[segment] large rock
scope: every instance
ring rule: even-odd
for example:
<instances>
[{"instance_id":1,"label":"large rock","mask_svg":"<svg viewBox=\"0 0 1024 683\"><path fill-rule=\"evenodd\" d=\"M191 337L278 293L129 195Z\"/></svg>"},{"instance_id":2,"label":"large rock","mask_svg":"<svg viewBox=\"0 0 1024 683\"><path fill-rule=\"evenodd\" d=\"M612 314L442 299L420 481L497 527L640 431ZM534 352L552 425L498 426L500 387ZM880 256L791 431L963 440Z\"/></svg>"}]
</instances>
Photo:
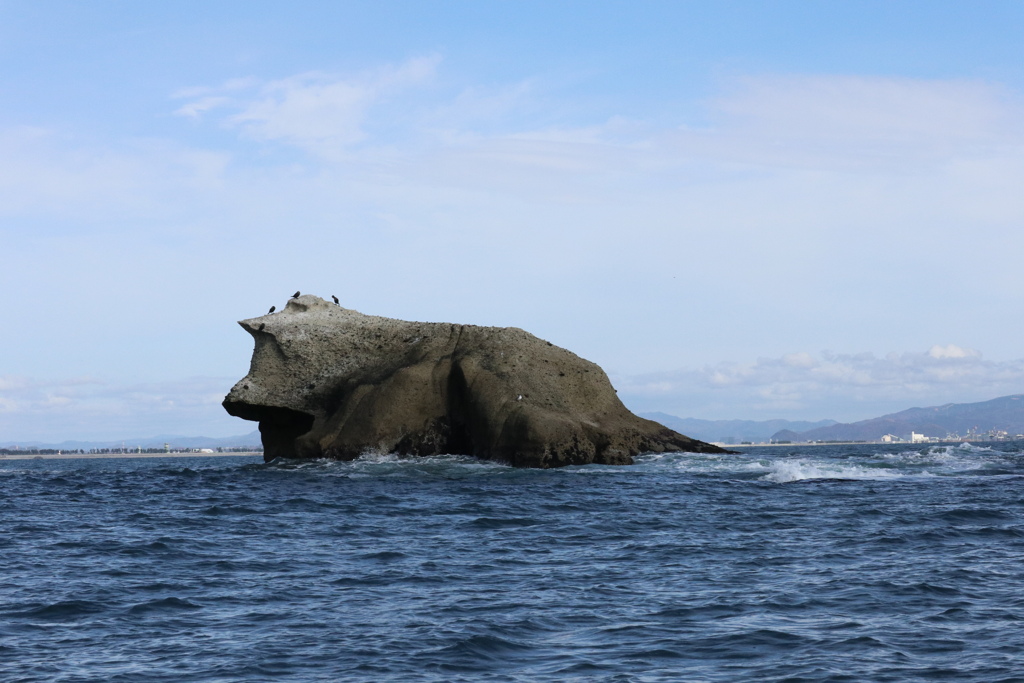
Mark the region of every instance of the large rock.
<instances>
[{"instance_id":1,"label":"large rock","mask_svg":"<svg viewBox=\"0 0 1024 683\"><path fill-rule=\"evenodd\" d=\"M352 459L367 451L420 455L454 453L499 460L518 466L549 467L588 463L629 464L637 453L673 451L725 452L718 447L683 436L659 424L633 415L622 405L601 367L519 329L404 321L365 315L308 295L290 300L283 311L239 322L256 340L249 374L235 385L222 404L231 415L259 422L267 462L278 457Z\"/></svg>"}]
</instances>

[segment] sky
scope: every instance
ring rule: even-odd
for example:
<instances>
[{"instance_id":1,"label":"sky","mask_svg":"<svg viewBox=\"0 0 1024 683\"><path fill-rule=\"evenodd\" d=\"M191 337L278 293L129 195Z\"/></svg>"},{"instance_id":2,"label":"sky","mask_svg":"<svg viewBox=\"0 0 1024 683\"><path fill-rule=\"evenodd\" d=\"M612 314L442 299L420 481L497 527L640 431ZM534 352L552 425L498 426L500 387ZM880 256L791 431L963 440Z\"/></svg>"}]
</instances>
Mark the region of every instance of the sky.
<instances>
[{"instance_id":1,"label":"sky","mask_svg":"<svg viewBox=\"0 0 1024 683\"><path fill-rule=\"evenodd\" d=\"M178 3L0 1L0 442L115 439L158 434L229 436L256 426L225 414L219 401L247 369L253 341L234 321L263 314L296 291L338 297L347 309L403 319L520 327L602 365L630 409L709 419L863 419L915 406L977 401L1024 391L1024 267L1024 3L1013 1L794 2L714 1L182 2Z\"/></svg>"}]
</instances>

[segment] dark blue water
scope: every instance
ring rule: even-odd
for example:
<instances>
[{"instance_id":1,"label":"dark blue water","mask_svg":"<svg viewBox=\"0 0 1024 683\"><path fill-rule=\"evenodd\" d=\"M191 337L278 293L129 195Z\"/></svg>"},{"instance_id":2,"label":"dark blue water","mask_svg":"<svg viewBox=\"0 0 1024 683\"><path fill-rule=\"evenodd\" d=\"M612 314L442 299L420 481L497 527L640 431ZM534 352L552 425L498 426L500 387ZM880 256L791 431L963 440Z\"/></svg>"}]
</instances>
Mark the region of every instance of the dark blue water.
<instances>
[{"instance_id":1,"label":"dark blue water","mask_svg":"<svg viewBox=\"0 0 1024 683\"><path fill-rule=\"evenodd\" d=\"M348 463L261 464L245 457L0 461L0 679L7 681L772 681L1023 681L1024 670L1024 443L981 447L844 446L749 449L736 456L663 455L626 468L592 466L551 471L521 470L455 457L410 460L382 457Z\"/></svg>"}]
</instances>

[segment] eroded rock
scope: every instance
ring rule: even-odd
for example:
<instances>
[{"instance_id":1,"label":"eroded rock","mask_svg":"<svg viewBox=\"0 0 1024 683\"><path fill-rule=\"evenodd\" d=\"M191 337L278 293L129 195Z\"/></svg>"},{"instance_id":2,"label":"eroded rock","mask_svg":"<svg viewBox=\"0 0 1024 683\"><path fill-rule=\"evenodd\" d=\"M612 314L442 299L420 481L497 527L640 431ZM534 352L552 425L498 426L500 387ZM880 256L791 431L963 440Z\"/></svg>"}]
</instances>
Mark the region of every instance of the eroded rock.
<instances>
[{"instance_id":1,"label":"eroded rock","mask_svg":"<svg viewBox=\"0 0 1024 683\"><path fill-rule=\"evenodd\" d=\"M467 454L527 467L555 467L573 464L629 464L638 453L671 451L726 452L718 447L686 437L659 424L633 415L622 405L601 367L519 329L440 323L410 322L361 314L307 294L290 300L283 311L239 322L256 340L249 374L235 385L222 404L230 414L259 422L267 462L277 457L352 459L367 451L418 455Z\"/></svg>"}]
</instances>

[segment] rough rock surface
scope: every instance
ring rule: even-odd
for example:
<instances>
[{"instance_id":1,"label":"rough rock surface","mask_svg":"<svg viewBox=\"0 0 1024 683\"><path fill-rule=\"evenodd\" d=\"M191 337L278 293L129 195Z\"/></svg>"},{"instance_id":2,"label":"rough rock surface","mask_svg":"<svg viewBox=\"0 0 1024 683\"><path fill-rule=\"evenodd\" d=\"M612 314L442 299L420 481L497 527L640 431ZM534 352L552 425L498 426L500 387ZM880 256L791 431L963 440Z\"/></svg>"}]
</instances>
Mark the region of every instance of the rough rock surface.
<instances>
[{"instance_id":1,"label":"rough rock surface","mask_svg":"<svg viewBox=\"0 0 1024 683\"><path fill-rule=\"evenodd\" d=\"M267 462L277 457L352 459L367 451L420 455L455 453L499 460L518 466L543 468L586 463L629 464L637 453L673 451L726 452L715 446L688 438L657 423L635 416L622 405L604 372L598 366L520 329L404 321L361 314L310 295L290 300L283 311L239 322L256 340L249 374L235 385L222 404L231 415L259 422Z\"/></svg>"}]
</instances>

